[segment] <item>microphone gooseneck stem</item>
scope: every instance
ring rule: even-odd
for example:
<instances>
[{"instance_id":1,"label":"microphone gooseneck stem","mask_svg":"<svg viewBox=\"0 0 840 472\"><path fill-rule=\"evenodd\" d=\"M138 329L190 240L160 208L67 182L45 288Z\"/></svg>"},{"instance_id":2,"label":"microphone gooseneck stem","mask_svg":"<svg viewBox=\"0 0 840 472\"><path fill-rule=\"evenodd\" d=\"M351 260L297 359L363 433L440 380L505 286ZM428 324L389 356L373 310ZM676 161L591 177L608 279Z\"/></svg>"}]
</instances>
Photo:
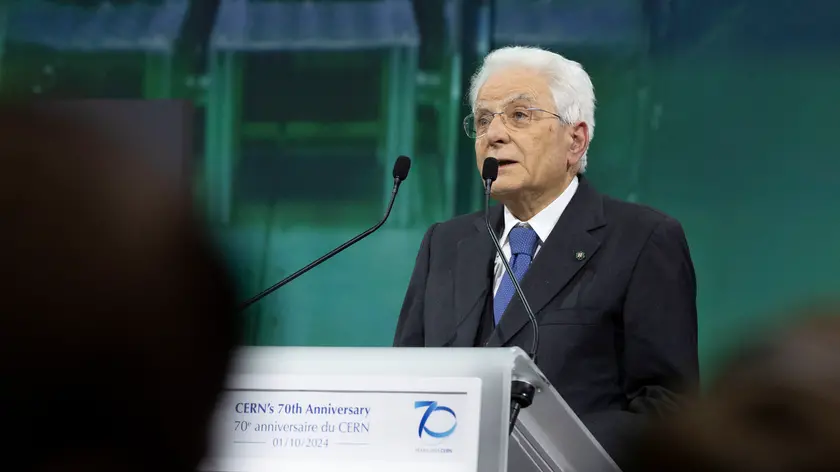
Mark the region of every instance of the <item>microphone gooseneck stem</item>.
<instances>
[{"instance_id":1,"label":"microphone gooseneck stem","mask_svg":"<svg viewBox=\"0 0 840 472\"><path fill-rule=\"evenodd\" d=\"M519 413L522 407L518 402L512 401L511 408L509 423L509 434L512 434L516 424Z\"/></svg>"},{"instance_id":2,"label":"microphone gooseneck stem","mask_svg":"<svg viewBox=\"0 0 840 472\"><path fill-rule=\"evenodd\" d=\"M390 214L396 198L400 185L403 182L398 178L394 178L394 185L386 211L383 217L377 224L350 240L337 247L328 253L313 261L309 264L290 275L246 301L240 306L239 311L243 311L255 303L319 265L354 244L368 236L380 228L386 221Z\"/></svg>"},{"instance_id":3,"label":"microphone gooseneck stem","mask_svg":"<svg viewBox=\"0 0 840 472\"><path fill-rule=\"evenodd\" d=\"M490 223L490 199L492 179L485 179L485 222L486 228L490 235L494 245L505 268L506 274L510 279L518 296L524 307L529 319L532 329L532 344L529 356L536 364L537 360L537 352L539 345L539 331L534 313L529 304L503 252L500 244Z\"/></svg>"}]
</instances>

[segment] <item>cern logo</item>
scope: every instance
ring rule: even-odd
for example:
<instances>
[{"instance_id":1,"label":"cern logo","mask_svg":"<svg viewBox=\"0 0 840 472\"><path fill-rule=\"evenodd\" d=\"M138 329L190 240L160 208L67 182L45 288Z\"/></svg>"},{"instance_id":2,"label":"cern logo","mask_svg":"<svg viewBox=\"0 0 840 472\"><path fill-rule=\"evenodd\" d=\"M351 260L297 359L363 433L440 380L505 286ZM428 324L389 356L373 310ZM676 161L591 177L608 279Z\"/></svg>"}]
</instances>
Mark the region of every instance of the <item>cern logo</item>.
<instances>
[{"instance_id":1,"label":"cern logo","mask_svg":"<svg viewBox=\"0 0 840 472\"><path fill-rule=\"evenodd\" d=\"M431 437L440 439L450 436L455 430L457 426L457 418L455 412L448 407L439 405L437 401L415 401L415 409L420 408L427 408L420 421L418 429L418 437L422 438L424 433ZM425 425L434 412L442 412L447 413L452 416L453 422L452 426L448 430L442 431L432 431Z\"/></svg>"}]
</instances>

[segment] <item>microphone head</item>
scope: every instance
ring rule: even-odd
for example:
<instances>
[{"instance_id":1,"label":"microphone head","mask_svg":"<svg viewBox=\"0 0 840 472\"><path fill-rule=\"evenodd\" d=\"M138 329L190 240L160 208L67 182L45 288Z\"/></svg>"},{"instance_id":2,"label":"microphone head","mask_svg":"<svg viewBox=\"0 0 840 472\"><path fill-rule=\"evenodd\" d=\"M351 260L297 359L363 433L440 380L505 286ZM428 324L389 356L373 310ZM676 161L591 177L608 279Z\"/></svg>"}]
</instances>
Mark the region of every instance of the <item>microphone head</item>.
<instances>
[{"instance_id":1,"label":"microphone head","mask_svg":"<svg viewBox=\"0 0 840 472\"><path fill-rule=\"evenodd\" d=\"M398 157L395 163L393 170L393 177L398 180L402 181L406 179L410 169L411 165L411 159L408 157L403 155Z\"/></svg>"},{"instance_id":2,"label":"microphone head","mask_svg":"<svg viewBox=\"0 0 840 472\"><path fill-rule=\"evenodd\" d=\"M483 180L488 181L494 181L498 178L499 163L497 159L493 157L489 157L484 160L483 164L482 175Z\"/></svg>"}]
</instances>

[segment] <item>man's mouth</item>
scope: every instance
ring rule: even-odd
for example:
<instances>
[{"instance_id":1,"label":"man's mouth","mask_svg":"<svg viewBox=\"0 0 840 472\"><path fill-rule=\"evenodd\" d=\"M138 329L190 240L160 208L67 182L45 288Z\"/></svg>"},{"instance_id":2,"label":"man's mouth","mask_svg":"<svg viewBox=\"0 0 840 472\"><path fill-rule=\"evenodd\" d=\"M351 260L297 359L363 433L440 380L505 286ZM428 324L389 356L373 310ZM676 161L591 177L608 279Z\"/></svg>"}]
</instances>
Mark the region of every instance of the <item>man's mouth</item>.
<instances>
[{"instance_id":1,"label":"man's mouth","mask_svg":"<svg viewBox=\"0 0 840 472\"><path fill-rule=\"evenodd\" d=\"M516 163L516 161L507 159L499 159L499 166L502 167Z\"/></svg>"}]
</instances>

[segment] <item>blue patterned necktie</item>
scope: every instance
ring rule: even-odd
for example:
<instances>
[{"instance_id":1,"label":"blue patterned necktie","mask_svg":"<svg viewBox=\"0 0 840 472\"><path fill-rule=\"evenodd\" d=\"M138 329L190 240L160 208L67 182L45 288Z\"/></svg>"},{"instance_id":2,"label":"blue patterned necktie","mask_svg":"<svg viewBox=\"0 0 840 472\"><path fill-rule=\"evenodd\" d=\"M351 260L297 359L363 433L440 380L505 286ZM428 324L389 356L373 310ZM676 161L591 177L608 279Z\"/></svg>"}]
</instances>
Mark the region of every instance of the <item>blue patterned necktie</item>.
<instances>
[{"instance_id":1,"label":"blue patterned necktie","mask_svg":"<svg viewBox=\"0 0 840 472\"><path fill-rule=\"evenodd\" d=\"M510 266L517 281L521 281L530 266L534 256L539 238L535 231L531 227L525 226L516 226L510 231L508 239L511 251L511 255ZM494 315L495 323L498 324L504 312L515 293L515 289L508 273L504 273L503 277L494 299Z\"/></svg>"}]
</instances>

